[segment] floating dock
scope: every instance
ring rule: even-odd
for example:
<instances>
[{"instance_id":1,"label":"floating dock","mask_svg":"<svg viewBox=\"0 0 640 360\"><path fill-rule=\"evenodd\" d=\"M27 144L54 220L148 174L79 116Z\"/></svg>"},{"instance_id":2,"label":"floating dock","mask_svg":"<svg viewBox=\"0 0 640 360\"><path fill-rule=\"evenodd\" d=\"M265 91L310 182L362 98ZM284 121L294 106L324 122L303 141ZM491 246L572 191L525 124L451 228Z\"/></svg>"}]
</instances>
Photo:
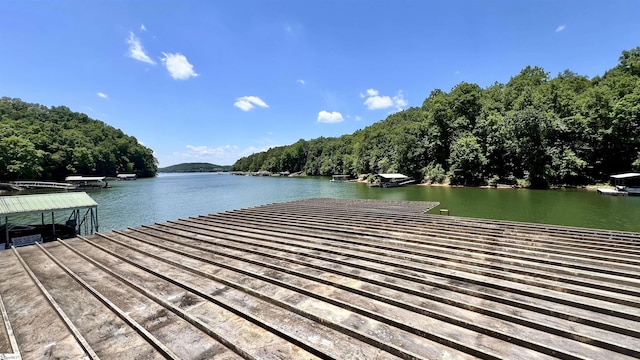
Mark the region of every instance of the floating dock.
<instances>
[{"instance_id":1,"label":"floating dock","mask_svg":"<svg viewBox=\"0 0 640 360\"><path fill-rule=\"evenodd\" d=\"M0 357L30 359L58 358L291 359L517 359L636 359L640 357L640 233L635 233L423 214L435 203L362 200L311 199L250 208L7 250L0 252L4 280L0 281Z\"/></svg>"},{"instance_id":2,"label":"floating dock","mask_svg":"<svg viewBox=\"0 0 640 360\"><path fill-rule=\"evenodd\" d=\"M597 191L598 194L614 196L626 196L629 194L625 191L621 191L613 188L598 188Z\"/></svg>"}]
</instances>

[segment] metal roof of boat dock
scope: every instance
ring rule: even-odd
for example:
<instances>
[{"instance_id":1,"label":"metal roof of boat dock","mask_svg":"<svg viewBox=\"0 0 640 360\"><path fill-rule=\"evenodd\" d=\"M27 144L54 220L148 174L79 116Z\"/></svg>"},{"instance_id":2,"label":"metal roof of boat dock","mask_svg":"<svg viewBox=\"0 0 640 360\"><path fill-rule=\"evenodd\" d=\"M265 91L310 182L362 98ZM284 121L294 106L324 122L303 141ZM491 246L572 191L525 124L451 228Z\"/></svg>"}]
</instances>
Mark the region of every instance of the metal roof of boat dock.
<instances>
[{"instance_id":1,"label":"metal roof of boat dock","mask_svg":"<svg viewBox=\"0 0 640 360\"><path fill-rule=\"evenodd\" d=\"M40 194L26 195L0 196L0 216L5 216L29 213L35 213L49 211L60 211L81 208L94 208L99 205L85 192L70 192L66 193Z\"/></svg>"},{"instance_id":2,"label":"metal roof of boat dock","mask_svg":"<svg viewBox=\"0 0 640 360\"><path fill-rule=\"evenodd\" d=\"M381 173L376 175L386 179L401 179L408 178L408 176L398 173Z\"/></svg>"},{"instance_id":3,"label":"metal roof of boat dock","mask_svg":"<svg viewBox=\"0 0 640 360\"><path fill-rule=\"evenodd\" d=\"M106 177L104 176L67 176L64 181L103 181Z\"/></svg>"},{"instance_id":4,"label":"metal roof of boat dock","mask_svg":"<svg viewBox=\"0 0 640 360\"><path fill-rule=\"evenodd\" d=\"M612 178L618 179L622 179L631 178L640 177L640 173L625 173L621 174L618 174L609 176Z\"/></svg>"},{"instance_id":5,"label":"metal roof of boat dock","mask_svg":"<svg viewBox=\"0 0 640 360\"><path fill-rule=\"evenodd\" d=\"M394 201L313 199L266 205L60 241L0 251L3 278L0 282L0 356L28 359L60 358L287 359L473 359L640 359L640 234L636 233L424 214L434 203Z\"/></svg>"}]
</instances>

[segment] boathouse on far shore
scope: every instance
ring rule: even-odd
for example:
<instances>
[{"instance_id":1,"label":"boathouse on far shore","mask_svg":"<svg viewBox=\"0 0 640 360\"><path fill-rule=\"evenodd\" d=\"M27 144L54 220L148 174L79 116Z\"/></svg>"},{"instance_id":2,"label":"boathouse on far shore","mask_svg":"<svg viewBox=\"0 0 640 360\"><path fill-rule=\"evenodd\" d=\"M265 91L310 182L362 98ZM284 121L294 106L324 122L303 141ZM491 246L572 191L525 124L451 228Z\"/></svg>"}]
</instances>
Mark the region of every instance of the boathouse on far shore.
<instances>
[{"instance_id":1,"label":"boathouse on far shore","mask_svg":"<svg viewBox=\"0 0 640 360\"><path fill-rule=\"evenodd\" d=\"M120 180L135 180L137 179L137 175L134 173L130 173L124 174L126 173L120 173L122 174L117 174L117 179Z\"/></svg>"},{"instance_id":2,"label":"boathouse on far shore","mask_svg":"<svg viewBox=\"0 0 640 360\"><path fill-rule=\"evenodd\" d=\"M310 199L249 208L0 251L3 276L0 286L0 359L102 358L107 359L497 359L640 359L640 233L602 230L427 214L437 203L401 201L334 199Z\"/></svg>"},{"instance_id":3,"label":"boathouse on far shore","mask_svg":"<svg viewBox=\"0 0 640 360\"><path fill-rule=\"evenodd\" d=\"M104 180L107 178L103 176L87 176L74 175L68 176L65 179L66 182L74 185L79 189L97 189L104 188L108 187L108 183Z\"/></svg>"},{"instance_id":4,"label":"boathouse on far shore","mask_svg":"<svg viewBox=\"0 0 640 360\"><path fill-rule=\"evenodd\" d=\"M398 173L381 173L375 175L376 179L375 184L381 187L395 187L407 185L415 182L414 179L402 174Z\"/></svg>"}]
</instances>

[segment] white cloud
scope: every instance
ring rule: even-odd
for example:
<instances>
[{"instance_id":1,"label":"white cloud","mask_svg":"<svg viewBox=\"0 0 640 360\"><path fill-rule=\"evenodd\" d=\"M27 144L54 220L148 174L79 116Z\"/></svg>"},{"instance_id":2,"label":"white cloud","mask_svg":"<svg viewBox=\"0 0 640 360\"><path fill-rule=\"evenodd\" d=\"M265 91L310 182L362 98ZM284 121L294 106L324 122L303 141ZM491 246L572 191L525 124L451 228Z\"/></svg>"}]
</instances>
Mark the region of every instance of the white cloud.
<instances>
[{"instance_id":1,"label":"white cloud","mask_svg":"<svg viewBox=\"0 0 640 360\"><path fill-rule=\"evenodd\" d=\"M141 24L140 26L140 30L144 32L145 31L147 30L144 24Z\"/></svg>"},{"instance_id":2,"label":"white cloud","mask_svg":"<svg viewBox=\"0 0 640 360\"><path fill-rule=\"evenodd\" d=\"M191 77L196 77L199 75L193 69L193 65L188 62L187 58L183 55L179 53L172 54L162 52L163 56L162 61L169 73L172 78L176 80L185 80Z\"/></svg>"},{"instance_id":3,"label":"white cloud","mask_svg":"<svg viewBox=\"0 0 640 360\"><path fill-rule=\"evenodd\" d=\"M98 92L97 95L98 96L105 99L108 98L108 95L104 93L100 92Z\"/></svg>"},{"instance_id":4,"label":"white cloud","mask_svg":"<svg viewBox=\"0 0 640 360\"><path fill-rule=\"evenodd\" d=\"M297 79L299 80L296 80L296 82L302 85L305 85L305 81L301 79Z\"/></svg>"},{"instance_id":5,"label":"white cloud","mask_svg":"<svg viewBox=\"0 0 640 360\"><path fill-rule=\"evenodd\" d=\"M323 123L338 123L344 121L342 114L338 112L330 112L323 110L318 113L317 121Z\"/></svg>"},{"instance_id":6,"label":"white cloud","mask_svg":"<svg viewBox=\"0 0 640 360\"><path fill-rule=\"evenodd\" d=\"M358 115L357 114L354 118L355 121L361 121L362 119L362 117Z\"/></svg>"},{"instance_id":7,"label":"white cloud","mask_svg":"<svg viewBox=\"0 0 640 360\"><path fill-rule=\"evenodd\" d=\"M246 112L252 109L256 106L266 108L270 107L262 99L256 96L242 96L244 97L237 98L235 103L233 105L237 107Z\"/></svg>"},{"instance_id":8,"label":"white cloud","mask_svg":"<svg viewBox=\"0 0 640 360\"><path fill-rule=\"evenodd\" d=\"M127 45L129 43L128 56L136 60L144 62L150 64L155 65L155 61L152 60L146 53L139 39L131 31L127 40Z\"/></svg>"},{"instance_id":9,"label":"white cloud","mask_svg":"<svg viewBox=\"0 0 640 360\"><path fill-rule=\"evenodd\" d=\"M398 91L397 95L393 97L394 104L396 108L396 109L401 110L408 105L408 101L404 99L404 95L402 91L400 91L402 90Z\"/></svg>"},{"instance_id":10,"label":"white cloud","mask_svg":"<svg viewBox=\"0 0 640 360\"><path fill-rule=\"evenodd\" d=\"M375 96L371 96L366 99L364 103L364 105L366 105L369 110L384 109L393 106L393 102L391 98L388 96L381 96L377 95Z\"/></svg>"},{"instance_id":11,"label":"white cloud","mask_svg":"<svg viewBox=\"0 0 640 360\"><path fill-rule=\"evenodd\" d=\"M191 145L186 146L189 151L187 154L194 157L209 156L216 158L223 157L221 156L230 152L237 152L239 147L227 145L219 147L214 148L206 146L201 145L197 146Z\"/></svg>"},{"instance_id":12,"label":"white cloud","mask_svg":"<svg viewBox=\"0 0 640 360\"><path fill-rule=\"evenodd\" d=\"M186 145L187 151L173 154L178 162L188 162L194 160L196 160L215 163L219 165L231 165L240 158L246 156L256 153L266 151L275 145L260 148L252 146L242 149L235 145L225 145L217 147L211 147L204 145Z\"/></svg>"},{"instance_id":13,"label":"white cloud","mask_svg":"<svg viewBox=\"0 0 640 360\"><path fill-rule=\"evenodd\" d=\"M373 89L367 89L366 92L368 96L376 96L380 93L377 90Z\"/></svg>"},{"instance_id":14,"label":"white cloud","mask_svg":"<svg viewBox=\"0 0 640 360\"><path fill-rule=\"evenodd\" d=\"M366 105L369 110L385 109L387 108L394 107L399 110L402 110L408 103L408 101L404 99L404 95L402 91L398 91L397 95L392 97L384 95L379 95L379 91L373 89L366 90L367 97L363 104ZM363 97L363 94L360 95Z\"/></svg>"},{"instance_id":15,"label":"white cloud","mask_svg":"<svg viewBox=\"0 0 640 360\"><path fill-rule=\"evenodd\" d=\"M566 26L565 25L561 25L557 27L555 31L556 32L560 32L564 30L565 30Z\"/></svg>"}]
</instances>

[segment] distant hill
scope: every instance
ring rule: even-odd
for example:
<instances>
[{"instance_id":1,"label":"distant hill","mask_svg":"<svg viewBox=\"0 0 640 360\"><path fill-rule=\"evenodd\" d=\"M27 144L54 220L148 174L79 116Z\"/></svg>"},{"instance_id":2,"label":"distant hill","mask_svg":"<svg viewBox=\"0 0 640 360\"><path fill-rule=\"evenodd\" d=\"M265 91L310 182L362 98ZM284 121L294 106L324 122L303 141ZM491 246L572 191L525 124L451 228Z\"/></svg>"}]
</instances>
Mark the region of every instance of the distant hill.
<instances>
[{"instance_id":1,"label":"distant hill","mask_svg":"<svg viewBox=\"0 0 640 360\"><path fill-rule=\"evenodd\" d=\"M165 173L178 173L201 172L226 172L230 170L230 166L224 165L226 166L207 163L182 163L180 164L174 165L158 169L158 172Z\"/></svg>"}]
</instances>

